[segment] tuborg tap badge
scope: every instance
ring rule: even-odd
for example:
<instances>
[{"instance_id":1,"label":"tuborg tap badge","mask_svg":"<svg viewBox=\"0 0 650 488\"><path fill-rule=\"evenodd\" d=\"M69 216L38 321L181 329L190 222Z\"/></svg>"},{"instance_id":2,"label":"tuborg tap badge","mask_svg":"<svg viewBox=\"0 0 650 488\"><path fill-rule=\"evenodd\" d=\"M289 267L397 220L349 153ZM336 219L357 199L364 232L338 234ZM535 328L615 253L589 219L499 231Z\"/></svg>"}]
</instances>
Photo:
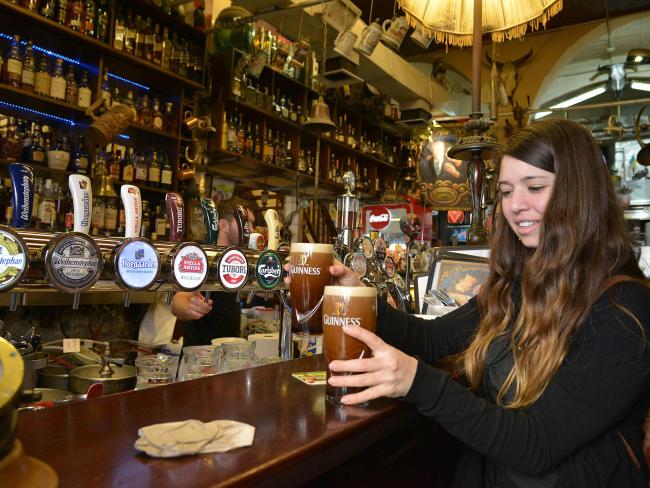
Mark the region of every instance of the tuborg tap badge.
<instances>
[{"instance_id":1,"label":"tuborg tap badge","mask_svg":"<svg viewBox=\"0 0 650 488\"><path fill-rule=\"evenodd\" d=\"M272 250L266 250L259 257L256 268L256 277L259 284L263 289L268 290L274 289L276 287L280 284L282 277L282 263L279 255Z\"/></svg>"}]
</instances>

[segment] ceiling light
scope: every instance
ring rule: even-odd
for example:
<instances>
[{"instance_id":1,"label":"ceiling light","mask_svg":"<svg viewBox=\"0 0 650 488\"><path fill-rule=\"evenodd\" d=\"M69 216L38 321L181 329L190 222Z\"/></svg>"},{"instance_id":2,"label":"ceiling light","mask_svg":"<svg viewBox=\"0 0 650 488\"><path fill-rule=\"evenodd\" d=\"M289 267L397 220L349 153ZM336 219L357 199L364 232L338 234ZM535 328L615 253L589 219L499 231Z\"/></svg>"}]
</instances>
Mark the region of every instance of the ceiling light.
<instances>
[{"instance_id":1,"label":"ceiling light","mask_svg":"<svg viewBox=\"0 0 650 488\"><path fill-rule=\"evenodd\" d=\"M554 105L549 108L553 109L557 109L569 107L580 103L586 100L590 99L599 95L607 91L607 87L603 85L598 87L566 100L560 103Z\"/></svg>"},{"instance_id":2,"label":"ceiling light","mask_svg":"<svg viewBox=\"0 0 650 488\"><path fill-rule=\"evenodd\" d=\"M646 83L637 81L633 81L630 86L632 89L646 91L650 91L650 83Z\"/></svg>"}]
</instances>

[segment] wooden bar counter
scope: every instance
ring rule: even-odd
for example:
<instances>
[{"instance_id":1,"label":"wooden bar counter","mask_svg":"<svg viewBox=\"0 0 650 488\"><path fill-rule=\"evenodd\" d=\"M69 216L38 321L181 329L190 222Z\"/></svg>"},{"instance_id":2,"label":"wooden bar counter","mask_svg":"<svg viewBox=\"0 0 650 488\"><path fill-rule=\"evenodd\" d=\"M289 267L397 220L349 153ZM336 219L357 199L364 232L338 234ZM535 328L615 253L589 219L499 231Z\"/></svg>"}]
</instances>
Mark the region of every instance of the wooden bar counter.
<instances>
[{"instance_id":1,"label":"wooden bar counter","mask_svg":"<svg viewBox=\"0 0 650 488\"><path fill-rule=\"evenodd\" d=\"M45 461L58 473L61 487L161 487L264 486L286 487L293 486L448 486L450 438L420 416L413 407L396 400L383 399L371 402L367 407L338 407L325 402L323 386L309 386L292 377L291 372L323 370L326 362L321 355L272 365L144 390L129 392L20 414L17 433L28 455ZM196 455L169 459L156 459L140 453L133 447L139 428L146 425L186 419L210 420L232 419L256 426L253 446L219 454Z\"/></svg>"}]
</instances>

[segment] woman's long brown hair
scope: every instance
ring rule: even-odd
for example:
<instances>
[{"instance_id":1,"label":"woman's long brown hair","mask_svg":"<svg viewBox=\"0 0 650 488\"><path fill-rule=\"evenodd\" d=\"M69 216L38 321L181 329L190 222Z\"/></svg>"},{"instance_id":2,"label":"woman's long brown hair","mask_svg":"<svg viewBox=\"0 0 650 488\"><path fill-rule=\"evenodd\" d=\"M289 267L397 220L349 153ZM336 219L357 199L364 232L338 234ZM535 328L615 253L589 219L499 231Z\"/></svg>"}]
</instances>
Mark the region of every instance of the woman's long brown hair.
<instances>
[{"instance_id":1,"label":"woman's long brown hair","mask_svg":"<svg viewBox=\"0 0 650 488\"><path fill-rule=\"evenodd\" d=\"M626 228L602 153L588 130L580 124L562 119L548 119L524 128L506 142L500 158L507 155L555 174L555 183L541 223L539 243L536 249L527 248L520 242L501 213L496 215L495 230L491 239L490 273L478 296L478 305L481 316L479 328L469 347L461 356L461 364L474 389L479 388L483 376L488 348L497 337L506 336L513 351L514 365L499 392L497 400L513 410L530 405L539 398L567 355L572 335L583 323L604 282L611 276L622 274L643 280L644 276L638 265L638 252ZM513 298L513 283L517 275L521 277L521 307L517 312ZM505 395L512 389L511 401L504 402Z\"/></svg>"}]
</instances>

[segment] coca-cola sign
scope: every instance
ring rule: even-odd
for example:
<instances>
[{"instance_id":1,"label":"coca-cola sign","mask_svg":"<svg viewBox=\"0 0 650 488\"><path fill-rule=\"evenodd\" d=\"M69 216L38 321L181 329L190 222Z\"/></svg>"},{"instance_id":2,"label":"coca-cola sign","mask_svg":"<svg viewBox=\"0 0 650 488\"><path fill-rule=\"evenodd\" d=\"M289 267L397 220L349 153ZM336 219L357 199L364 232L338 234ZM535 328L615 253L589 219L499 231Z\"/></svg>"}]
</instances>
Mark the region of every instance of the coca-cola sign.
<instances>
[{"instance_id":1,"label":"coca-cola sign","mask_svg":"<svg viewBox=\"0 0 650 488\"><path fill-rule=\"evenodd\" d=\"M368 218L368 222L370 226L373 230L381 230L385 228L389 225L391 217L389 210L385 207L381 206L376 206L378 207L373 208Z\"/></svg>"}]
</instances>

